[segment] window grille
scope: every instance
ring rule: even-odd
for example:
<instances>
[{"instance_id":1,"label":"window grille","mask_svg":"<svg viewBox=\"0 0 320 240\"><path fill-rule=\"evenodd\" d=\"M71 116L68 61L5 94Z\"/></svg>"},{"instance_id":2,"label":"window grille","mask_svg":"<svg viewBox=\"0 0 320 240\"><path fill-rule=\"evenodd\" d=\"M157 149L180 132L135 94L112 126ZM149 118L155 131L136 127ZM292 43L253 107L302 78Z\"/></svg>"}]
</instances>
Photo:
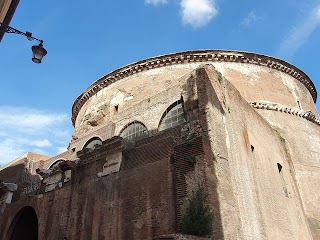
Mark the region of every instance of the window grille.
<instances>
[{"instance_id":1,"label":"window grille","mask_svg":"<svg viewBox=\"0 0 320 240\"><path fill-rule=\"evenodd\" d=\"M133 141L136 139L137 139L148 136L148 131L146 127L141 123L137 122L132 122L134 123L129 124L122 132L119 136L128 141Z\"/></svg>"},{"instance_id":2,"label":"window grille","mask_svg":"<svg viewBox=\"0 0 320 240\"><path fill-rule=\"evenodd\" d=\"M89 149L89 151L92 151L101 146L102 146L102 142L100 138L93 138L91 139L85 144L84 149Z\"/></svg>"},{"instance_id":3,"label":"window grille","mask_svg":"<svg viewBox=\"0 0 320 240\"><path fill-rule=\"evenodd\" d=\"M52 163L48 169L52 170L53 169L57 167L58 167L59 164L65 160L60 160L62 159L58 160L53 163Z\"/></svg>"},{"instance_id":4,"label":"window grille","mask_svg":"<svg viewBox=\"0 0 320 240\"><path fill-rule=\"evenodd\" d=\"M178 101L172 104L164 113L159 125L159 131L161 131L169 128L174 127L186 122L185 114L183 108L183 100L178 100Z\"/></svg>"}]
</instances>

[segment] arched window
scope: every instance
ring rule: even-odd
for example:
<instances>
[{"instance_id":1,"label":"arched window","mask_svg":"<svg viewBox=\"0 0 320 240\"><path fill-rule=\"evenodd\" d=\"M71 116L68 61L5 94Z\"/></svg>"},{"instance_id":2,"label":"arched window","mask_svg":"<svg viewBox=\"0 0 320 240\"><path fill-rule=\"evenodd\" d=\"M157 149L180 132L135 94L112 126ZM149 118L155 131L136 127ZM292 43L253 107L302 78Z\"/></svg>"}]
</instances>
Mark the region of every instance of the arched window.
<instances>
[{"instance_id":1,"label":"arched window","mask_svg":"<svg viewBox=\"0 0 320 240\"><path fill-rule=\"evenodd\" d=\"M84 145L83 149L88 149L89 152L91 152L98 148L102 146L102 142L100 138L96 137L95 137L91 139Z\"/></svg>"},{"instance_id":2,"label":"arched window","mask_svg":"<svg viewBox=\"0 0 320 240\"><path fill-rule=\"evenodd\" d=\"M64 161L65 160L60 159L58 160L57 160L50 165L48 169L52 170L53 169L57 167L60 163Z\"/></svg>"},{"instance_id":3,"label":"arched window","mask_svg":"<svg viewBox=\"0 0 320 240\"><path fill-rule=\"evenodd\" d=\"M146 127L141 123L139 122L132 122L124 128L119 136L126 140L131 141L145 137L149 136L148 135L148 131Z\"/></svg>"},{"instance_id":4,"label":"arched window","mask_svg":"<svg viewBox=\"0 0 320 240\"><path fill-rule=\"evenodd\" d=\"M185 114L184 112L183 105L183 101L184 100L180 99L168 107L167 109L162 116L159 126L159 131L161 131L169 128L174 127L186 122Z\"/></svg>"}]
</instances>

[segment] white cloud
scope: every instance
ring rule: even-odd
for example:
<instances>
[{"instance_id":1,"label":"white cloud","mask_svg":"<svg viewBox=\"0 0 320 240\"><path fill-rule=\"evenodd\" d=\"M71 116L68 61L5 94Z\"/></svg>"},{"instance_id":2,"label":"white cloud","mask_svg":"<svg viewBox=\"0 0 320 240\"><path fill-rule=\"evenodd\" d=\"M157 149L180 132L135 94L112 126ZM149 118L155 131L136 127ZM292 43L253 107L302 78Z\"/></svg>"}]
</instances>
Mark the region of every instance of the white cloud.
<instances>
[{"instance_id":1,"label":"white cloud","mask_svg":"<svg viewBox=\"0 0 320 240\"><path fill-rule=\"evenodd\" d=\"M69 133L68 129L64 129L58 128L59 129L55 129L53 133L56 138L63 138L70 137L70 131ZM70 122L69 120L68 123ZM70 125L71 127L71 122Z\"/></svg>"},{"instance_id":2,"label":"white cloud","mask_svg":"<svg viewBox=\"0 0 320 240\"><path fill-rule=\"evenodd\" d=\"M43 140L38 140L30 142L30 144L29 145L38 147L39 148L48 147L52 146L51 142L47 139L41 139Z\"/></svg>"},{"instance_id":3,"label":"white cloud","mask_svg":"<svg viewBox=\"0 0 320 240\"><path fill-rule=\"evenodd\" d=\"M67 148L65 147L58 147L57 150L57 154L63 153L63 152L67 151Z\"/></svg>"},{"instance_id":4,"label":"white cloud","mask_svg":"<svg viewBox=\"0 0 320 240\"><path fill-rule=\"evenodd\" d=\"M210 22L218 13L214 0L181 0L180 4L182 15L182 19L183 23L188 24L194 27L200 27L204 26Z\"/></svg>"},{"instance_id":5,"label":"white cloud","mask_svg":"<svg viewBox=\"0 0 320 240\"><path fill-rule=\"evenodd\" d=\"M215 5L215 0L179 0L180 2L180 8L182 20L183 23L195 27L201 27L207 25L218 13L218 11ZM170 1L166 0L145 0L146 5L147 4L151 4L156 6L162 4L166 4Z\"/></svg>"},{"instance_id":6,"label":"white cloud","mask_svg":"<svg viewBox=\"0 0 320 240\"><path fill-rule=\"evenodd\" d=\"M15 131L24 132L30 132L37 133L35 132L53 125L59 124L67 120L67 115L63 114L53 114L47 113L32 109L21 108L4 106L0 106L0 120L1 126L0 130L3 132L1 129L3 126L7 126L5 128L15 129Z\"/></svg>"},{"instance_id":7,"label":"white cloud","mask_svg":"<svg viewBox=\"0 0 320 240\"><path fill-rule=\"evenodd\" d=\"M1 139L0 137L0 164L1 166L17 158L27 152L27 150L22 146L25 144L23 140L19 139L17 139L13 137L14 138Z\"/></svg>"},{"instance_id":8,"label":"white cloud","mask_svg":"<svg viewBox=\"0 0 320 240\"><path fill-rule=\"evenodd\" d=\"M304 16L304 17L296 26L292 27L291 31L288 34L284 39L280 45L279 49L275 55L282 58L292 58L294 55L303 44L308 40L311 35L316 29L316 28L320 26L320 4L317 5L317 6L310 10L309 15Z\"/></svg>"},{"instance_id":9,"label":"white cloud","mask_svg":"<svg viewBox=\"0 0 320 240\"><path fill-rule=\"evenodd\" d=\"M54 113L33 109L7 106L0 106L0 165L3 165L28 152L32 152L52 156L57 154L57 146L61 146L63 145L67 146L72 134L72 128L69 120L66 114Z\"/></svg>"},{"instance_id":10,"label":"white cloud","mask_svg":"<svg viewBox=\"0 0 320 240\"><path fill-rule=\"evenodd\" d=\"M256 21L257 21L257 17L255 12L254 11L250 11L246 17L241 21L240 26L247 27L251 25Z\"/></svg>"},{"instance_id":11,"label":"white cloud","mask_svg":"<svg viewBox=\"0 0 320 240\"><path fill-rule=\"evenodd\" d=\"M33 148L31 152L39 154L46 156L50 155L49 154L48 152L43 150L44 149L34 148L34 150Z\"/></svg>"},{"instance_id":12,"label":"white cloud","mask_svg":"<svg viewBox=\"0 0 320 240\"><path fill-rule=\"evenodd\" d=\"M154 5L165 4L169 2L166 0L145 0L146 5L147 4L151 4Z\"/></svg>"},{"instance_id":13,"label":"white cloud","mask_svg":"<svg viewBox=\"0 0 320 240\"><path fill-rule=\"evenodd\" d=\"M0 131L0 137L8 136L7 135L7 133L3 131Z\"/></svg>"}]
</instances>

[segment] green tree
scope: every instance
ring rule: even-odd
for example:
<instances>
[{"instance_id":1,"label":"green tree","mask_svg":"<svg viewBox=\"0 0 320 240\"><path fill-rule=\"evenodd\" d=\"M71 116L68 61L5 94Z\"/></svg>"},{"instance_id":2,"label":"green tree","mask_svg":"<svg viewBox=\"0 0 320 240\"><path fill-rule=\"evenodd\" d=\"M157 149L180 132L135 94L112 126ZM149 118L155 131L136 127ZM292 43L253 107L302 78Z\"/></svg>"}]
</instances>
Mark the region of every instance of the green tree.
<instances>
[{"instance_id":1,"label":"green tree","mask_svg":"<svg viewBox=\"0 0 320 240\"><path fill-rule=\"evenodd\" d=\"M210 208L208 202L208 197L205 191L202 187L199 187L192 195L190 199L189 198L189 203L183 216L182 215L181 228L181 233L199 236L206 236L211 234L213 217L210 211Z\"/></svg>"}]
</instances>

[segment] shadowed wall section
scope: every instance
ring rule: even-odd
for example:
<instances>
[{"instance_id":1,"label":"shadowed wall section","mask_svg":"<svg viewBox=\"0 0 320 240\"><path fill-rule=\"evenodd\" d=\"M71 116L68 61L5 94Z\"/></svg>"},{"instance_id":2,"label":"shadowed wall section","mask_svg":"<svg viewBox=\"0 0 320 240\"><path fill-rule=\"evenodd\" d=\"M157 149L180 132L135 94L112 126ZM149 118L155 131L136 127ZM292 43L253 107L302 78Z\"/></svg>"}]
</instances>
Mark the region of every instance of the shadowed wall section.
<instances>
[{"instance_id":1,"label":"shadowed wall section","mask_svg":"<svg viewBox=\"0 0 320 240\"><path fill-rule=\"evenodd\" d=\"M320 181L319 174L320 125L314 102L317 94L312 82L301 70L281 60L253 53L214 50L210 51L195 51L166 55L141 61L116 70L95 82L82 94L78 97L73 106L73 121L75 129L67 151L51 158L27 159L5 167L0 173L1 184L0 233L15 232L12 239L18 239L27 218L29 224L38 222L38 238L42 240L65 239L71 240L104 239L197 239L193 236L182 236L181 220L189 205L192 195L200 188L208 194L209 214L213 217L212 231L207 237L214 239L286 239L294 240L319 238L320 222L317 187ZM18 186L16 191L8 189L11 183ZM7 240L6 236L0 235L1 240ZM100 139L90 145L90 140ZM12 203L7 199L13 194ZM26 217L18 211L26 212Z\"/></svg>"},{"instance_id":2,"label":"shadowed wall section","mask_svg":"<svg viewBox=\"0 0 320 240\"><path fill-rule=\"evenodd\" d=\"M28 206L23 208L22 208L15 217L12 222L8 232L8 240L38 240L38 221L37 216L33 208Z\"/></svg>"}]
</instances>

